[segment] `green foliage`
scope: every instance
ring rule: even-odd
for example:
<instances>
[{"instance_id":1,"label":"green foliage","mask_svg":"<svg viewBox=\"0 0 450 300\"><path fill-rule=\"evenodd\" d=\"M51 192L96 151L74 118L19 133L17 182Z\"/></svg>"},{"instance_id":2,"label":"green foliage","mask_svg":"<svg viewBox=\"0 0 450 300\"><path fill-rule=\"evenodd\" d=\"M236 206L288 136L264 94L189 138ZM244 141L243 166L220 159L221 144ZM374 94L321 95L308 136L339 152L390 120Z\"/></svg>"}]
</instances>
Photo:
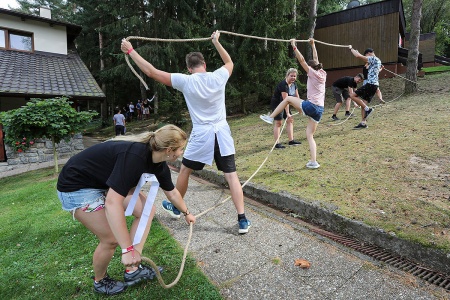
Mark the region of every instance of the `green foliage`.
<instances>
[{"instance_id":1,"label":"green foliage","mask_svg":"<svg viewBox=\"0 0 450 300\"><path fill-rule=\"evenodd\" d=\"M50 139L56 144L63 140L69 140L74 134L82 131L89 122L97 113L84 111L78 112L70 106L71 102L65 97L60 98L44 99L33 99L24 106L20 108L0 113L0 122L4 125L5 135L5 143L17 150L24 150L30 146L30 141L37 138L45 138Z\"/></svg>"}]
</instances>

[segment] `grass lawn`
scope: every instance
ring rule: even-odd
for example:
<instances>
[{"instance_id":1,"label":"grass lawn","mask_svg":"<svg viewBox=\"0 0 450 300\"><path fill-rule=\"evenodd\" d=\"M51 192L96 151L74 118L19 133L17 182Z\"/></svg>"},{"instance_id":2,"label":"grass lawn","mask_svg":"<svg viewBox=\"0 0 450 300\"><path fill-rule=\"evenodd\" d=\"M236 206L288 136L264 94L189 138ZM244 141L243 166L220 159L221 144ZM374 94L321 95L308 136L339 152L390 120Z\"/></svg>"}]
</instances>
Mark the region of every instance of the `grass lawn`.
<instances>
[{"instance_id":1,"label":"grass lawn","mask_svg":"<svg viewBox=\"0 0 450 300\"><path fill-rule=\"evenodd\" d=\"M81 299L108 298L93 292L92 271L92 254L97 244L97 239L83 226L68 213L62 210L56 194L56 179L53 175L53 168L33 171L19 175L0 179L1 192L0 197L1 213L0 240L2 276L0 278L0 295L6 299ZM163 289L156 280L131 287L121 294L114 296L114 299L222 299L218 290L201 272L193 258L188 256L182 277L176 286L170 289ZM166 284L171 283L177 276L181 262L183 249L160 224L155 218L143 255L150 258L165 269L162 275ZM123 280L123 266L120 261L120 249L117 250L108 271L112 278Z\"/></svg>"},{"instance_id":2,"label":"grass lawn","mask_svg":"<svg viewBox=\"0 0 450 300\"><path fill-rule=\"evenodd\" d=\"M374 98L370 106L375 106L375 111L369 118L369 129L357 130L352 129L360 122L360 110L354 110L355 117L345 121L343 106L337 115L342 121L332 122L331 117L335 101L328 87L323 118L316 131L317 155L321 167L316 170L308 170L305 165L309 159L309 150L305 135L307 119L300 115L295 115L294 132L295 139L301 141L303 145L287 147L287 133L283 132L280 141L286 145L286 150L273 150L266 163L251 181L274 191L285 191L306 201L317 203L343 216L380 228L393 235L429 246L450 251L450 95L450 72L427 75L418 79L419 92L411 96L401 96L404 89L404 78L380 79L380 88L387 105L380 106L378 99ZM229 121L236 148L236 166L241 181L247 180L257 169L267 156L274 142L272 126L261 121L258 116L270 110L268 98L266 105L247 107L254 112L248 115L230 116ZM127 123L127 132L139 132L143 130L154 130L157 126L147 121ZM113 135L113 128L109 127L95 132L95 136L104 139Z\"/></svg>"},{"instance_id":3,"label":"grass lawn","mask_svg":"<svg viewBox=\"0 0 450 300\"><path fill-rule=\"evenodd\" d=\"M294 137L303 143L298 147L287 146L287 134L283 132L280 140L288 147L283 150L274 150L265 165L251 181L274 191L285 191L309 202L317 203L343 216L363 222L405 239L418 242L426 246L435 247L450 251L450 85L450 73L440 73L419 78L419 92L412 96L398 98L404 91L404 79L398 78L380 80L380 88L387 105L376 107L368 122L369 128L361 130L352 129L359 123L361 114L359 110L354 110L355 117L346 122L330 120L335 102L328 88L324 115L315 135L317 146L317 158L322 167L310 171L305 166L309 159L309 147L305 137L306 117L298 115L294 117ZM243 117L229 119L237 150L236 157L237 170L241 180L249 178L263 161L273 145L273 126L265 123L259 119L259 112ZM337 116L343 121L345 109L341 108ZM376 96L371 106L380 104ZM269 111L269 104L263 112Z\"/></svg>"},{"instance_id":4,"label":"grass lawn","mask_svg":"<svg viewBox=\"0 0 450 300\"><path fill-rule=\"evenodd\" d=\"M450 71L450 66L434 66L436 67L431 67L423 68L423 71L426 73L443 72L447 72Z\"/></svg>"}]
</instances>

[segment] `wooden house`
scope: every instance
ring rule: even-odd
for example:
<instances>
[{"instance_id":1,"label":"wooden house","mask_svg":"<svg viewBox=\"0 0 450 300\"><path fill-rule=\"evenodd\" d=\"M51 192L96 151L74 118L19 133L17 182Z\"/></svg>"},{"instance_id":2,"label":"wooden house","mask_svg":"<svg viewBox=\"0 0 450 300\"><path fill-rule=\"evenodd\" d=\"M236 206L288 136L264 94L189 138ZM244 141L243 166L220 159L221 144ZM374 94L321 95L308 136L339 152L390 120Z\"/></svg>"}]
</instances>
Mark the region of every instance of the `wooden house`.
<instances>
[{"instance_id":1,"label":"wooden house","mask_svg":"<svg viewBox=\"0 0 450 300\"><path fill-rule=\"evenodd\" d=\"M428 67L437 65L441 65L438 63L436 63L435 58L436 37L436 33L424 33L426 34L421 34L419 38L419 51L422 55L422 62L424 67ZM405 48L408 48L409 44L409 34L408 32L405 36Z\"/></svg>"},{"instance_id":2,"label":"wooden house","mask_svg":"<svg viewBox=\"0 0 450 300\"><path fill-rule=\"evenodd\" d=\"M405 39L405 22L402 0L387 0L365 5L359 5L340 11L322 16L317 18L314 38L327 43L339 45L350 45L361 53L368 48L374 49L375 55L379 57L385 67L394 73L403 73L407 69L399 63L407 50L402 46ZM323 65L328 74L327 79L327 86L331 86L334 81L344 76L353 76L362 71L363 62L352 55L348 48L324 45L317 43L316 45L320 61ZM391 73L382 70L379 77L392 77Z\"/></svg>"}]
</instances>

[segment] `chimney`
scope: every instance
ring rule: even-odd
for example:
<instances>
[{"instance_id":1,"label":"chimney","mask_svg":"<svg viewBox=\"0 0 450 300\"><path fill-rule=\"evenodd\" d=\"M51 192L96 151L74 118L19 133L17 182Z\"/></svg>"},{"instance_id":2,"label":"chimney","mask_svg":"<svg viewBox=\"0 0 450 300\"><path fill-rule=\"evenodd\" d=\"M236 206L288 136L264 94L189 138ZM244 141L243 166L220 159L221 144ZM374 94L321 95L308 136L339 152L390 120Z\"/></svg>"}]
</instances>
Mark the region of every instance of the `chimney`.
<instances>
[{"instance_id":1,"label":"chimney","mask_svg":"<svg viewBox=\"0 0 450 300\"><path fill-rule=\"evenodd\" d=\"M40 17L47 18L47 19L51 19L51 12L50 8L41 6L40 9Z\"/></svg>"}]
</instances>

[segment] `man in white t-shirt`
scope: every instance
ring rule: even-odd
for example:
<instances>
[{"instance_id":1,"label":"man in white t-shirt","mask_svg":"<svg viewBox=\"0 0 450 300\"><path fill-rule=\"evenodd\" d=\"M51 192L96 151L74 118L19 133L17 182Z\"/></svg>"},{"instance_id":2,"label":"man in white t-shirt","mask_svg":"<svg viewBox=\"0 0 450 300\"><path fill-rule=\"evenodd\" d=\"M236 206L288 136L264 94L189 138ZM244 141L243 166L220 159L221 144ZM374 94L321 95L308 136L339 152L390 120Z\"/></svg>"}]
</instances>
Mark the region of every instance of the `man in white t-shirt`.
<instances>
[{"instance_id":1,"label":"man in white t-shirt","mask_svg":"<svg viewBox=\"0 0 450 300\"><path fill-rule=\"evenodd\" d=\"M159 82L183 92L192 121L193 128L185 151L177 181L176 187L184 198L188 185L189 177L193 170L202 170L205 164L211 165L214 159L218 169L222 171L229 185L232 199L238 214L239 233L247 233L252 223L245 217L243 194L242 188L236 171L234 155L235 150L230 128L226 120L225 95L225 86L232 73L234 65L232 60L228 53L219 42L220 32L216 31L211 36L212 42L225 65L212 72L206 72L206 63L203 56L200 52L189 53L186 57L186 63L190 75L178 73L168 73L157 69L138 54L132 47L130 42L122 40L121 48L123 52L129 55L140 69L149 77ZM164 199L163 208L176 218L180 218L180 211L169 202Z\"/></svg>"},{"instance_id":2,"label":"man in white t-shirt","mask_svg":"<svg viewBox=\"0 0 450 300\"><path fill-rule=\"evenodd\" d=\"M134 113L135 107L133 103L134 102L130 102L129 107L129 116L130 121L132 121L134 117Z\"/></svg>"}]
</instances>

